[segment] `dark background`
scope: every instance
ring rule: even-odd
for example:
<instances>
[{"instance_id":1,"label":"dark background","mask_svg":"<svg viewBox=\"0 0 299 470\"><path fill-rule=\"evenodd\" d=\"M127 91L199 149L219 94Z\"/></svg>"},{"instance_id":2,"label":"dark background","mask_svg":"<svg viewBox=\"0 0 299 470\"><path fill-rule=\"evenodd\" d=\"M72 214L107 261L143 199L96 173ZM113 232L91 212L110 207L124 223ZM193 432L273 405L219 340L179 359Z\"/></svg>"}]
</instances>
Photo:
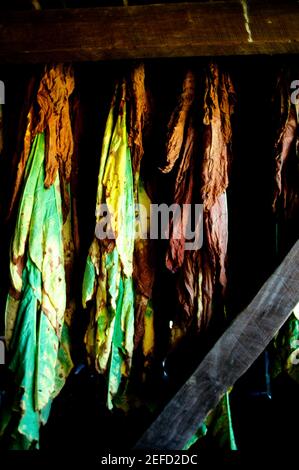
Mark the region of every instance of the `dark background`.
<instances>
[{"instance_id":1,"label":"dark background","mask_svg":"<svg viewBox=\"0 0 299 470\"><path fill-rule=\"evenodd\" d=\"M228 194L229 212L229 241L228 266L229 282L228 311L230 320L247 305L278 263L279 259L298 237L298 224L294 229L278 258L275 249L275 220L271 209L273 185L273 145L275 133L272 106L272 99L277 73L281 68L292 71L294 80L299 78L294 66L299 57L268 57L217 58L217 62L230 72L236 89L237 101L233 124L233 160ZM126 416L121 412L109 413L105 407L104 380L86 368L83 338L88 319L86 313L79 307L73 332L77 345L73 352L76 366L60 396L55 400L49 422L42 431L41 449L46 451L99 453L112 449L130 449L154 417L145 407ZM295 456L299 415L297 403L299 386L285 375L270 383L271 399L266 395L269 390L266 383L267 355L263 355L236 385L232 395L232 410L237 442L241 454L262 455L270 461L279 456ZM78 282L80 285L86 255L93 236L96 187L102 135L115 79L128 70L129 62L75 64L76 88L82 106L83 128L80 145L78 201L82 257L78 260ZM15 170L11 164L16 145L19 119L28 81L32 74L38 75L43 69L39 66L0 66L0 79L6 83L6 103L4 107L5 149L0 162L0 312L4 312L4 305L8 284L8 250L14 219L7 221L6 214ZM209 337L189 339L179 350L167 357L166 368L161 367L165 357L164 334L172 309L172 300L169 295L172 281L164 271L161 261L161 276L165 283L156 282L155 297L157 308L158 349L157 360L150 383L141 392L159 404L156 413L190 374L204 353L209 349L224 326ZM208 60L186 59L180 60L146 61L147 80L159 106L150 139L147 143L144 164L145 175L153 186L158 199L165 196L167 189L156 168L162 157L161 138L181 85L184 70L190 66L200 74ZM207 438L200 450L211 459L217 449L213 441ZM0 365L0 389L4 390L8 374L4 367ZM230 454L225 454L222 461L234 459ZM3 313L0 313L1 331L3 330ZM76 2L64 2L69 6L76 6Z\"/></svg>"}]
</instances>

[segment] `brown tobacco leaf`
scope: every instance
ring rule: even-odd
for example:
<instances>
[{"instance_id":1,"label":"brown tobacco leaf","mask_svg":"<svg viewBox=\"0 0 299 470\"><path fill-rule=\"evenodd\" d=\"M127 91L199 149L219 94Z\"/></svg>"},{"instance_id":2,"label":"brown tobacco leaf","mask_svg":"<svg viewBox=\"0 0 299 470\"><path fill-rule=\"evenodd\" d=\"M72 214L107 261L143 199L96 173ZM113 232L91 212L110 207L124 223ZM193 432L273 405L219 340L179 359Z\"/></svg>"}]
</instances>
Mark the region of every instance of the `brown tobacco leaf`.
<instances>
[{"instance_id":1,"label":"brown tobacco leaf","mask_svg":"<svg viewBox=\"0 0 299 470\"><path fill-rule=\"evenodd\" d=\"M215 272L214 274L211 261L207 252L203 252L203 268L202 277L203 275L202 284L202 312L203 312L200 324L200 329L205 329L208 325L210 319L211 319L213 311L212 307L213 305L213 301L215 281Z\"/></svg>"},{"instance_id":2,"label":"brown tobacco leaf","mask_svg":"<svg viewBox=\"0 0 299 470\"><path fill-rule=\"evenodd\" d=\"M229 165L228 146L230 143L232 134L230 121L235 99L234 90L230 79L225 73L219 74L218 66L211 64L207 73L206 80L206 89L204 101L204 122L205 126L204 135L204 150L202 166L202 183L201 194L205 209L208 210L214 205L220 195L227 189L228 183L228 171Z\"/></svg>"},{"instance_id":3,"label":"brown tobacco leaf","mask_svg":"<svg viewBox=\"0 0 299 470\"><path fill-rule=\"evenodd\" d=\"M280 106L279 107L280 119L277 137L275 144L275 185L272 205L274 212L278 212L280 204L286 218L294 216L299 207L299 177L298 164L299 160L297 127L298 125L298 112L295 105L291 105L288 83L280 76L278 80L277 91Z\"/></svg>"},{"instance_id":4,"label":"brown tobacco leaf","mask_svg":"<svg viewBox=\"0 0 299 470\"><path fill-rule=\"evenodd\" d=\"M207 267L203 265L203 253L199 250L188 250L185 254L182 268L177 272L176 287L178 296L179 306L174 318L173 326L171 329L170 339L171 347L176 347L189 330L197 331L201 329L204 323L203 298L203 294L202 290L203 284L203 271Z\"/></svg>"},{"instance_id":5,"label":"brown tobacco leaf","mask_svg":"<svg viewBox=\"0 0 299 470\"><path fill-rule=\"evenodd\" d=\"M207 218L206 239L210 254L213 252L211 259L213 263L213 271L218 274L223 293L225 292L227 282L225 265L228 240L228 221L227 204L226 193L223 193L208 213Z\"/></svg>"},{"instance_id":6,"label":"brown tobacco leaf","mask_svg":"<svg viewBox=\"0 0 299 470\"><path fill-rule=\"evenodd\" d=\"M185 320L188 324L196 313L197 318L197 325L199 329L207 327L213 313L213 302L216 289L223 299L224 297L227 285L226 268L226 259L228 236L228 225L227 212L226 193L223 193L218 199L216 203L209 211L204 214L204 240L205 244L203 250L195 251L186 251L182 268L178 273L177 289L179 300Z\"/></svg>"},{"instance_id":7,"label":"brown tobacco leaf","mask_svg":"<svg viewBox=\"0 0 299 470\"><path fill-rule=\"evenodd\" d=\"M195 132L192 119L190 118L188 125L187 133L180 163L175 183L174 194L174 203L181 206L184 204L191 204L192 200L194 181L194 156ZM166 255L166 267L173 272L177 271L182 265L184 260L185 246L185 240L186 226L188 222L188 214L182 210L180 219L177 223L172 219L170 227L170 240L168 249Z\"/></svg>"},{"instance_id":8,"label":"brown tobacco leaf","mask_svg":"<svg viewBox=\"0 0 299 470\"><path fill-rule=\"evenodd\" d=\"M155 263L155 254L153 241L149 239L140 239L135 241L134 252L133 274L135 293L136 291L135 306L135 322L134 347L136 348L144 336L144 318L148 303L152 296L152 292L155 275L154 267Z\"/></svg>"},{"instance_id":9,"label":"brown tobacco leaf","mask_svg":"<svg viewBox=\"0 0 299 470\"><path fill-rule=\"evenodd\" d=\"M36 99L39 107L39 112L36 116L33 94L35 86L35 78L30 81L23 111L20 122L20 128L19 135L24 135L23 141L22 146L19 145L14 160L18 162L18 166L13 195L12 197L8 215L9 218L16 202L23 179L24 171L33 139L37 134L46 131L46 168L45 187L49 187L54 183L58 168L60 169L63 200L64 221L66 220L69 204L69 198L66 186L70 179L71 169L71 163L73 152L73 140L69 108L69 97L74 88L74 80L72 68L60 64L56 66L46 66L38 90ZM26 129L24 134L22 129L26 118ZM20 159L19 156L20 146L22 147Z\"/></svg>"},{"instance_id":10,"label":"brown tobacco leaf","mask_svg":"<svg viewBox=\"0 0 299 470\"><path fill-rule=\"evenodd\" d=\"M177 283L178 297L180 304L182 307L186 319L192 318L194 311L200 307L196 304L201 288L200 275L202 266L201 265L201 252L193 250L190 250L185 253L183 269L179 271Z\"/></svg>"},{"instance_id":11,"label":"brown tobacco leaf","mask_svg":"<svg viewBox=\"0 0 299 470\"><path fill-rule=\"evenodd\" d=\"M275 189L274 194L273 209L276 209L278 199L281 194L283 197L283 207L286 208L287 191L287 187L284 183L285 169L284 167L290 155L292 146L296 140L297 128L297 122L295 109L291 108L285 125L282 133L278 142L275 147L276 152L275 159Z\"/></svg>"},{"instance_id":12,"label":"brown tobacco leaf","mask_svg":"<svg viewBox=\"0 0 299 470\"><path fill-rule=\"evenodd\" d=\"M69 106L69 97L73 91L74 87L74 79L73 72L71 67L67 67L61 64L50 67L46 66L44 74L41 80L37 96L37 100L39 107L39 111L38 122L34 130L35 134L40 133L46 130L47 139L45 187L50 187L54 182L58 169L60 168L64 182L69 182L71 173L71 161L73 153L73 139Z\"/></svg>"},{"instance_id":13,"label":"brown tobacco leaf","mask_svg":"<svg viewBox=\"0 0 299 470\"><path fill-rule=\"evenodd\" d=\"M160 169L164 173L169 173L180 156L182 151L184 152L185 142L185 134L188 127L189 115L194 101L195 89L195 79L194 74L190 71L188 71L183 83L183 90L176 107L171 116L168 126L168 130L166 142L166 165Z\"/></svg>"},{"instance_id":14,"label":"brown tobacco leaf","mask_svg":"<svg viewBox=\"0 0 299 470\"><path fill-rule=\"evenodd\" d=\"M203 260L203 324L206 328L213 313L212 305L216 288L223 299L227 288L226 263L228 236L228 227L227 206L226 193L224 192L218 199L209 211L204 213L204 236L205 242Z\"/></svg>"},{"instance_id":15,"label":"brown tobacco leaf","mask_svg":"<svg viewBox=\"0 0 299 470\"><path fill-rule=\"evenodd\" d=\"M226 73L222 73L221 78L219 85L220 103L219 103L221 114L222 131L224 138L226 144L230 144L232 138L232 134L231 117L233 113L236 99L235 92L230 76Z\"/></svg>"},{"instance_id":16,"label":"brown tobacco leaf","mask_svg":"<svg viewBox=\"0 0 299 470\"><path fill-rule=\"evenodd\" d=\"M152 240L136 240L134 248L134 267L133 274L135 286L136 290L147 298L151 297L154 278L153 273L154 269L153 250L153 244Z\"/></svg>"},{"instance_id":17,"label":"brown tobacco leaf","mask_svg":"<svg viewBox=\"0 0 299 470\"><path fill-rule=\"evenodd\" d=\"M149 237L149 228L147 224L147 238L142 238L137 235L134 246L133 275L135 294L136 292L135 303L135 325L134 344L136 349L144 335L145 331L145 322L144 324L145 314L150 300L152 296L152 292L155 275L155 244ZM143 220L143 223L148 221L150 214L150 200L140 180L139 184L138 197L138 202L148 209L146 214L147 220Z\"/></svg>"},{"instance_id":18,"label":"brown tobacco leaf","mask_svg":"<svg viewBox=\"0 0 299 470\"><path fill-rule=\"evenodd\" d=\"M217 305L222 305L227 283L226 274L226 262L228 231L226 190L228 183L229 155L229 146L232 138L231 119L235 97L231 81L228 75L224 73L220 73L216 65L211 64L206 75L206 87L204 99L204 120L202 160L200 164L200 178L195 178L196 158L197 152L189 146L185 144L185 156L190 156L185 162L181 159L177 177L174 202L181 204L196 201L198 191L204 204L204 245L200 251L190 252L184 250L184 239L176 240L171 239L167 255L167 267L173 271L180 267L178 274L177 286L178 296L181 307L181 319L175 321L182 333L187 330L191 324L195 325L195 316L198 329L203 329L207 327L213 313L213 306L217 296ZM190 132L190 140L193 144L197 137Z\"/></svg>"},{"instance_id":19,"label":"brown tobacco leaf","mask_svg":"<svg viewBox=\"0 0 299 470\"><path fill-rule=\"evenodd\" d=\"M145 330L144 319L149 299L148 297L143 295L136 292L136 296L134 304L135 304L135 323L134 328L135 326L134 337L134 349L137 349L144 336Z\"/></svg>"},{"instance_id":20,"label":"brown tobacco leaf","mask_svg":"<svg viewBox=\"0 0 299 470\"><path fill-rule=\"evenodd\" d=\"M131 150L132 160L132 165L134 177L134 183L135 193L136 193L138 184L141 161L144 153L143 142L143 131L147 121L149 112L149 103L147 93L145 86L145 69L143 63L133 69L129 83L130 97L130 113L129 120L130 118L129 133L129 145Z\"/></svg>"}]
</instances>

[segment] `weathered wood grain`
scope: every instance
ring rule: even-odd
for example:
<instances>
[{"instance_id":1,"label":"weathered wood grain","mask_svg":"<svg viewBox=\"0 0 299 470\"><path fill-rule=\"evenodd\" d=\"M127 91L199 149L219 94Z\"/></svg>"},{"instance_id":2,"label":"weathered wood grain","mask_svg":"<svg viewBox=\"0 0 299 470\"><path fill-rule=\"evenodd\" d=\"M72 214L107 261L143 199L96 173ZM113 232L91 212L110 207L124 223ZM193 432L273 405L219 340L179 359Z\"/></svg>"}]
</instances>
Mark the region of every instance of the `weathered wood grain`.
<instances>
[{"instance_id":1,"label":"weathered wood grain","mask_svg":"<svg viewBox=\"0 0 299 470\"><path fill-rule=\"evenodd\" d=\"M0 62L21 62L94 61L98 60L225 55L299 53L299 5L282 1L263 4L251 4L248 13L250 31L253 41L249 42L249 35L246 29L244 13L240 2L216 2L169 4L120 7L109 7L17 12L1 12L0 21Z\"/></svg>"},{"instance_id":2,"label":"weathered wood grain","mask_svg":"<svg viewBox=\"0 0 299 470\"><path fill-rule=\"evenodd\" d=\"M275 272L267 281L247 308L239 315L206 356L197 369L169 403L135 446L139 449L166 449L177 450L181 449L196 431L207 415L217 404L223 395L247 370L262 352L284 323L299 300L299 240L292 249Z\"/></svg>"}]
</instances>

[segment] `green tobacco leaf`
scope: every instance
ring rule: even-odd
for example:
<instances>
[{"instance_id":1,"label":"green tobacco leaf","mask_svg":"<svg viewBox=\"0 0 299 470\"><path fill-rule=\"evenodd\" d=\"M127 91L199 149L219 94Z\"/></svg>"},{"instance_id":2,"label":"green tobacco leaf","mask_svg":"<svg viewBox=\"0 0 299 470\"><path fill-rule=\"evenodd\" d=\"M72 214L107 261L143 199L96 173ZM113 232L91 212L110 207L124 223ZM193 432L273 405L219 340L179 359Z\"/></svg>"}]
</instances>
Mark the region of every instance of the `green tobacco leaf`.
<instances>
[{"instance_id":1,"label":"green tobacco leaf","mask_svg":"<svg viewBox=\"0 0 299 470\"><path fill-rule=\"evenodd\" d=\"M40 424L46 422L50 409L52 398L57 394L72 366L69 350L68 324L63 328L66 303L66 285L65 281L63 228L59 176L57 176L54 184L47 190L44 185L45 174L44 169L45 141L43 134L38 134L34 140L25 171L25 181L20 202L16 226L12 244L10 265L12 288L12 293L8 295L6 309L6 327L9 340L8 344L10 360L9 367L13 371L18 391L13 409L5 410L1 422L1 435L8 431L11 436L10 442L11 448L38 448ZM61 332L62 340L60 344Z\"/></svg>"}]
</instances>

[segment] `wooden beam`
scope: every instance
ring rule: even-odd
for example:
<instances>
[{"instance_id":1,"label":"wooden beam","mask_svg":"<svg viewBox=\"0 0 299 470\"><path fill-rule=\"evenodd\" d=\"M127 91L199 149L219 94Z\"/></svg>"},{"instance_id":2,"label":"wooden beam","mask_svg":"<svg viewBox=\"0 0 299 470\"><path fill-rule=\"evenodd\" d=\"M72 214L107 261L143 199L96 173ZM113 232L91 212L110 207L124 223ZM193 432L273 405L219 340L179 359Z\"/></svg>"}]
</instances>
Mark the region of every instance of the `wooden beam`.
<instances>
[{"instance_id":1,"label":"wooden beam","mask_svg":"<svg viewBox=\"0 0 299 470\"><path fill-rule=\"evenodd\" d=\"M246 17L240 2L217 2L166 4L122 7L111 7L34 11L10 12L1 11L0 24L0 62L22 62L41 63L55 61L94 61L98 60L227 55L299 53L299 8L297 3L293 5L282 1L271 4L251 4Z\"/></svg>"},{"instance_id":2,"label":"wooden beam","mask_svg":"<svg viewBox=\"0 0 299 470\"><path fill-rule=\"evenodd\" d=\"M181 449L194 434L207 415L217 404L225 392L240 378L259 356L287 319L299 300L299 240L292 249L275 272L267 281L250 304L236 319L214 346L203 360L197 369L169 403L136 445L136 449L175 450Z\"/></svg>"}]
</instances>

